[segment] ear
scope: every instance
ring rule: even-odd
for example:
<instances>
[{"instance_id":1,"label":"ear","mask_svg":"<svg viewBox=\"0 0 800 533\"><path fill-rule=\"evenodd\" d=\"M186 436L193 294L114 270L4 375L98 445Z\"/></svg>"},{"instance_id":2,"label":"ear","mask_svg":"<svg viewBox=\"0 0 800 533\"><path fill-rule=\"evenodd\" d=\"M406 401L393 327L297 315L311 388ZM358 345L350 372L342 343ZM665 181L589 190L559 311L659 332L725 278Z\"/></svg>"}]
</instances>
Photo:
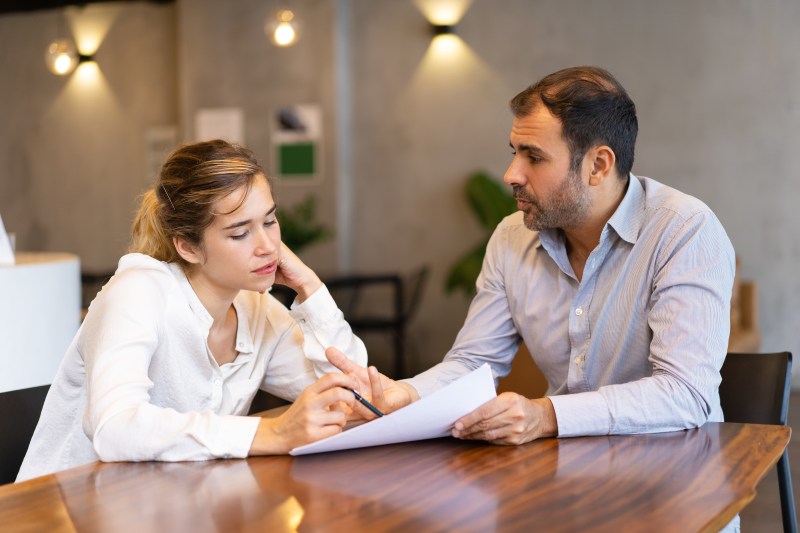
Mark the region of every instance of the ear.
<instances>
[{"instance_id":1,"label":"ear","mask_svg":"<svg viewBox=\"0 0 800 533\"><path fill-rule=\"evenodd\" d=\"M177 237L173 237L173 243L178 254L186 261L191 264L201 264L203 261L203 256L200 250L199 250L185 239L175 236Z\"/></svg>"},{"instance_id":2,"label":"ear","mask_svg":"<svg viewBox=\"0 0 800 533\"><path fill-rule=\"evenodd\" d=\"M586 161L590 170L589 185L597 186L604 182L609 177L616 177L616 170L615 165L616 157L612 149L605 145L600 145L590 150L587 154L588 161Z\"/></svg>"}]
</instances>

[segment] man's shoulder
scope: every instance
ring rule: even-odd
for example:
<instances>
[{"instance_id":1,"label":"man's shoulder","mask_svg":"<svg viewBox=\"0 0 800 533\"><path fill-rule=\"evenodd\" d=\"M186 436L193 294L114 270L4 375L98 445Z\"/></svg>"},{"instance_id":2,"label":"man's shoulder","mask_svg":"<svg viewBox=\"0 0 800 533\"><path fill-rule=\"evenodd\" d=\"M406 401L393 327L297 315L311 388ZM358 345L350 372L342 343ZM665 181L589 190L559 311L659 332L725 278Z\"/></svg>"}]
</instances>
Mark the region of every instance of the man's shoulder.
<instances>
[{"instance_id":1,"label":"man's shoulder","mask_svg":"<svg viewBox=\"0 0 800 533\"><path fill-rule=\"evenodd\" d=\"M524 215L522 211L515 211L515 212L503 218L494 231L495 241L499 235L503 241L510 242L514 242L526 245L534 244L539 242L539 232L528 228L524 222Z\"/></svg>"},{"instance_id":2,"label":"man's shoulder","mask_svg":"<svg viewBox=\"0 0 800 533\"><path fill-rule=\"evenodd\" d=\"M649 216L675 218L682 220L687 220L699 214L706 214L713 215L712 210L702 200L651 178L637 176L636 178L641 184L644 191L644 210Z\"/></svg>"},{"instance_id":3,"label":"man's shoulder","mask_svg":"<svg viewBox=\"0 0 800 533\"><path fill-rule=\"evenodd\" d=\"M524 221L524 213L521 211L515 211L515 212L503 218L496 228L495 232L500 232L524 236L527 241L538 236L539 231L532 230L526 227Z\"/></svg>"}]
</instances>

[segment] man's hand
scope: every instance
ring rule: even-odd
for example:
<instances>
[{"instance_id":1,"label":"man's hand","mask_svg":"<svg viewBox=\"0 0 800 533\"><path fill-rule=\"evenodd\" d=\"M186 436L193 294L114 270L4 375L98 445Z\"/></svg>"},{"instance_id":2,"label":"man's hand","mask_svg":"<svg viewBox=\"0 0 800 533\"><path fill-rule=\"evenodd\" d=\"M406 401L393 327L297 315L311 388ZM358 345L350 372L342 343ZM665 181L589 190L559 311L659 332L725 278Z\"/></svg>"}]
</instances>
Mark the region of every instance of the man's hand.
<instances>
[{"instance_id":1,"label":"man's hand","mask_svg":"<svg viewBox=\"0 0 800 533\"><path fill-rule=\"evenodd\" d=\"M496 444L519 445L542 437L557 436L557 423L554 408L548 398L528 399L516 393L506 392L491 400L469 414L456 421L451 435L456 438L474 440L483 440Z\"/></svg>"},{"instance_id":2,"label":"man's hand","mask_svg":"<svg viewBox=\"0 0 800 533\"><path fill-rule=\"evenodd\" d=\"M330 363L346 374L352 376L358 383L358 392L378 409L385 414L395 411L419 399L419 394L411 385L393 380L378 372L374 366L367 368L362 367L349 360L346 355L336 348L332 347L326 350L326 356ZM355 403L354 412L362 419L370 420L377 417L360 403Z\"/></svg>"}]
</instances>

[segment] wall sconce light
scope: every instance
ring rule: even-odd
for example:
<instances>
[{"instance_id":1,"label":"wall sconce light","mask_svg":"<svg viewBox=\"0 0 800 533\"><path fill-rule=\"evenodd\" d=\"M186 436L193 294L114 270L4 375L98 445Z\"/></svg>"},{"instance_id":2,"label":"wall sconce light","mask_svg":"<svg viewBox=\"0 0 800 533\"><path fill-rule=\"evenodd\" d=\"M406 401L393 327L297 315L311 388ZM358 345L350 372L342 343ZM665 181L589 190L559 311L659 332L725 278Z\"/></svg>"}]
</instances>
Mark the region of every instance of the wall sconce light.
<instances>
[{"instance_id":1,"label":"wall sconce light","mask_svg":"<svg viewBox=\"0 0 800 533\"><path fill-rule=\"evenodd\" d=\"M65 38L54 39L48 46L45 55L45 61L48 69L54 74L62 76L67 75L74 71L79 64L89 61L93 61L93 57L81 54L77 50L72 40Z\"/></svg>"},{"instance_id":2,"label":"wall sconce light","mask_svg":"<svg viewBox=\"0 0 800 533\"><path fill-rule=\"evenodd\" d=\"M447 35L455 35L455 25L451 24L432 24L433 34L434 36Z\"/></svg>"},{"instance_id":3,"label":"wall sconce light","mask_svg":"<svg viewBox=\"0 0 800 533\"><path fill-rule=\"evenodd\" d=\"M287 47L293 45L299 39L300 27L294 13L290 10L284 9L278 11L274 19L268 20L265 26L265 32L275 45L281 47Z\"/></svg>"}]
</instances>

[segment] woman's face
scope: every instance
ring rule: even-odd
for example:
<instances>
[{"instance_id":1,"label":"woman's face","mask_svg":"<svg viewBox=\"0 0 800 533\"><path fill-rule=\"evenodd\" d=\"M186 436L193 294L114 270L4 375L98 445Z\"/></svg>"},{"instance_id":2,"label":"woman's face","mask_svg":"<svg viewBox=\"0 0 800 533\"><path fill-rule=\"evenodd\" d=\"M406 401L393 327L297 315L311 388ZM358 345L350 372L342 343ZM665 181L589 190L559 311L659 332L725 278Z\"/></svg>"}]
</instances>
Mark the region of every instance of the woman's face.
<instances>
[{"instance_id":1,"label":"woman's face","mask_svg":"<svg viewBox=\"0 0 800 533\"><path fill-rule=\"evenodd\" d=\"M260 174L255 177L249 192L244 186L216 202L211 210L215 213L213 221L203 234L203 249L196 251L199 260L190 267L189 276L196 291L212 291L220 297L232 299L239 290L266 291L274 282L280 254L281 233L275 214L276 207L266 178Z\"/></svg>"}]
</instances>

